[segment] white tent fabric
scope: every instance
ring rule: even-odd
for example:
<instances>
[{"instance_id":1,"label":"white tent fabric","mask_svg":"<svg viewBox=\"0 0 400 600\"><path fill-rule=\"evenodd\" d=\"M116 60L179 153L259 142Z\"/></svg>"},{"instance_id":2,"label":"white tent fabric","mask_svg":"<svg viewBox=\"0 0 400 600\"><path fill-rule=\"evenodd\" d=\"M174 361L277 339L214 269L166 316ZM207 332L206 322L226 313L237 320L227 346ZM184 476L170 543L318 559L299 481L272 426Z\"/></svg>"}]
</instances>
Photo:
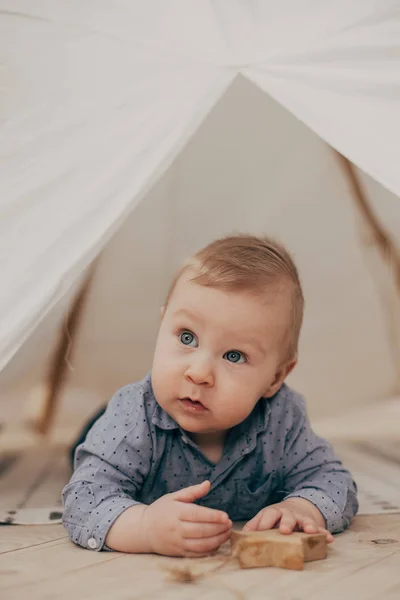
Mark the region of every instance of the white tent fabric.
<instances>
[{"instance_id":1,"label":"white tent fabric","mask_svg":"<svg viewBox=\"0 0 400 600\"><path fill-rule=\"evenodd\" d=\"M206 115L239 73L264 89L339 151L394 192L400 194L400 13L399 2L361 0L332 2L317 0L254 1L150 0L0 0L1 118L0 265L3 285L0 301L0 369L4 367L51 308L66 293L82 271L158 177L165 171Z\"/></svg>"}]
</instances>

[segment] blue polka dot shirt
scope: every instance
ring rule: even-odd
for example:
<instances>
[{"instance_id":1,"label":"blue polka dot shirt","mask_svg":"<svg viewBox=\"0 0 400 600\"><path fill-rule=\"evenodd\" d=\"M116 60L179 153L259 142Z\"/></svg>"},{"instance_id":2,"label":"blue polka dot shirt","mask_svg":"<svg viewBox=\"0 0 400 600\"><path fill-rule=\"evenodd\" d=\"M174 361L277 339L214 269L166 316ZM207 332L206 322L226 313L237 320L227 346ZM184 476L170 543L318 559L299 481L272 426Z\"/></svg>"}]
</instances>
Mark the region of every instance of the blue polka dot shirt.
<instances>
[{"instance_id":1,"label":"blue polka dot shirt","mask_svg":"<svg viewBox=\"0 0 400 600\"><path fill-rule=\"evenodd\" d=\"M150 374L140 382L128 385L117 392L110 401L104 415L95 422L84 442L76 449L74 474L63 492L64 511L63 522L71 540L78 545L95 550L103 550L107 532L124 510L139 503L150 504L163 495L208 479L211 483L210 493L196 503L225 511L232 520L249 520L265 507L289 497L303 497L318 507L325 519L327 528L332 532L339 532L348 527L358 508L355 482L335 455L329 443L313 433L308 419L303 398L285 384L273 398L261 399L246 420L230 430L226 440L223 455L217 464L210 461L182 429L158 404L153 394Z\"/></svg>"}]
</instances>

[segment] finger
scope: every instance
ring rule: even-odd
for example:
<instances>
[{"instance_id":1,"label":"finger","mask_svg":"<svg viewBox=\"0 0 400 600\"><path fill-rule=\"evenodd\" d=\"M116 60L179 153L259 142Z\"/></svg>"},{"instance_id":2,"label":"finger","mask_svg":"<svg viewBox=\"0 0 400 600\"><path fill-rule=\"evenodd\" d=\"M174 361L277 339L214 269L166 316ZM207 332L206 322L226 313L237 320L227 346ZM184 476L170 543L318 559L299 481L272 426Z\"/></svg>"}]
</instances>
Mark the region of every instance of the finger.
<instances>
[{"instance_id":1,"label":"finger","mask_svg":"<svg viewBox=\"0 0 400 600\"><path fill-rule=\"evenodd\" d=\"M194 504L181 503L179 517L181 521L185 521L201 523L222 523L227 524L229 520L228 514L222 511L201 506Z\"/></svg>"},{"instance_id":2,"label":"finger","mask_svg":"<svg viewBox=\"0 0 400 600\"><path fill-rule=\"evenodd\" d=\"M276 507L271 506L260 511L252 520L248 522L244 528L245 531L268 530L273 528L275 524L279 521L282 515L282 511Z\"/></svg>"},{"instance_id":3,"label":"finger","mask_svg":"<svg viewBox=\"0 0 400 600\"><path fill-rule=\"evenodd\" d=\"M218 535L222 533L230 533L232 526L232 522L228 521L227 523L209 523L187 522L182 522L182 534L184 538L193 538L191 539L200 538L205 538L212 537Z\"/></svg>"},{"instance_id":4,"label":"finger","mask_svg":"<svg viewBox=\"0 0 400 600\"><path fill-rule=\"evenodd\" d=\"M318 529L318 533L322 533L326 535L327 541L328 543L332 543L334 541L334 537L333 536L327 529L320 527Z\"/></svg>"},{"instance_id":5,"label":"finger","mask_svg":"<svg viewBox=\"0 0 400 600\"><path fill-rule=\"evenodd\" d=\"M181 501L181 502L192 503L208 494L210 487L210 482L207 480L199 484L187 487L170 494L171 498Z\"/></svg>"},{"instance_id":6,"label":"finger","mask_svg":"<svg viewBox=\"0 0 400 600\"><path fill-rule=\"evenodd\" d=\"M313 534L317 533L319 529L314 520L308 517L304 517L298 520L299 528L306 533Z\"/></svg>"},{"instance_id":7,"label":"finger","mask_svg":"<svg viewBox=\"0 0 400 600\"><path fill-rule=\"evenodd\" d=\"M230 531L206 538L192 538L184 540L184 547L185 551L189 552L202 553L211 553L217 551L219 547L229 539L230 535Z\"/></svg>"},{"instance_id":8,"label":"finger","mask_svg":"<svg viewBox=\"0 0 400 600\"><path fill-rule=\"evenodd\" d=\"M287 534L292 533L296 526L298 520L294 514L287 510L282 510L282 515L280 520L279 529L280 533Z\"/></svg>"},{"instance_id":9,"label":"finger","mask_svg":"<svg viewBox=\"0 0 400 600\"><path fill-rule=\"evenodd\" d=\"M255 517L254 517L245 524L243 528L243 531L255 531L259 528L259 524L261 520L263 512L263 510L262 510L257 513Z\"/></svg>"}]
</instances>

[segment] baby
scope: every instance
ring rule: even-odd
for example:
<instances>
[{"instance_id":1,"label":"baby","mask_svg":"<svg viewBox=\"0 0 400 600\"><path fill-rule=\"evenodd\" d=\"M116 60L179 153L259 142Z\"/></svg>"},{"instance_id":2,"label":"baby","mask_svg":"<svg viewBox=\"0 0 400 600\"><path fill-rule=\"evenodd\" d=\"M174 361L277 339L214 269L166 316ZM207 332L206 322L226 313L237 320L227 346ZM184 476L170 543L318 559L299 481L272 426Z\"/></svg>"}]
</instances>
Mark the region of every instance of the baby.
<instances>
[{"instance_id":1,"label":"baby","mask_svg":"<svg viewBox=\"0 0 400 600\"><path fill-rule=\"evenodd\" d=\"M245 530L265 530L277 526L284 535L298 529L308 533L323 532L330 542L333 534L348 527L357 510L356 485L326 441L316 436L311 429L302 397L283 382L297 362L297 348L303 313L303 296L296 267L284 248L270 239L252 236L231 236L214 242L198 252L181 269L172 284L163 309L151 373L139 382L128 385L117 392L75 453L75 471L64 491L64 524L73 542L89 549L197 557L215 552L229 538L233 521L246 520Z\"/></svg>"}]
</instances>

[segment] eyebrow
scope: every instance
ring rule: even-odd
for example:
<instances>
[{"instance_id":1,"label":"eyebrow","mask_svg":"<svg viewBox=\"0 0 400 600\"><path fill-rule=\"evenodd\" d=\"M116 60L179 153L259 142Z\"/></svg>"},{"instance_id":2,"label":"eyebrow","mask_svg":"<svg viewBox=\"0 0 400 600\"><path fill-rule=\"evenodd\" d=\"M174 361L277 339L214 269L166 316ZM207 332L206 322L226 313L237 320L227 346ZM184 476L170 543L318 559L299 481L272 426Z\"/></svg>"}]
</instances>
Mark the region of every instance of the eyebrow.
<instances>
[{"instance_id":1,"label":"eyebrow","mask_svg":"<svg viewBox=\"0 0 400 600\"><path fill-rule=\"evenodd\" d=\"M260 343L253 339L252 339L247 342L244 342L243 345L247 345L251 346L261 354L266 354L266 350Z\"/></svg>"},{"instance_id":2,"label":"eyebrow","mask_svg":"<svg viewBox=\"0 0 400 600\"><path fill-rule=\"evenodd\" d=\"M197 321L202 321L203 319L198 315L197 314L186 309L180 309L173 313L174 318L175 317L186 317L192 320Z\"/></svg>"}]
</instances>

